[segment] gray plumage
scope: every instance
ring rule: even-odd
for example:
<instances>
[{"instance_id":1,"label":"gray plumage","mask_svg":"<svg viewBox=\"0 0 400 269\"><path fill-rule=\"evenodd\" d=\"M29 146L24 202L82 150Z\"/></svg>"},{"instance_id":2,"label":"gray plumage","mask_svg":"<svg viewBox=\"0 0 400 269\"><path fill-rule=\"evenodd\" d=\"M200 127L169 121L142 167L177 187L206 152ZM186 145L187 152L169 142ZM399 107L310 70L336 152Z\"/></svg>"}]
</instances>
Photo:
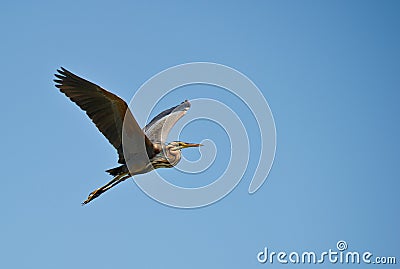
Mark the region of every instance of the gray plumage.
<instances>
[{"instance_id":1,"label":"gray plumage","mask_svg":"<svg viewBox=\"0 0 400 269\"><path fill-rule=\"evenodd\" d=\"M56 87L82 109L89 117L100 131L116 149L119 157L117 162L123 165L105 171L114 176L113 180L102 187L95 190L89 196L82 204L86 204L114 186L134 175L145 173L158 168L169 168L174 166L181 160L181 149L191 147L198 147L202 145L176 141L166 144L166 140L171 129L181 117L183 117L190 107L190 103L186 100L180 104L164 111L159 114L154 118L142 130L133 116L125 101L114 94L105 90L99 86L80 77L63 68L61 68L55 76ZM128 138L130 152L125 152L122 143L125 133Z\"/></svg>"}]
</instances>

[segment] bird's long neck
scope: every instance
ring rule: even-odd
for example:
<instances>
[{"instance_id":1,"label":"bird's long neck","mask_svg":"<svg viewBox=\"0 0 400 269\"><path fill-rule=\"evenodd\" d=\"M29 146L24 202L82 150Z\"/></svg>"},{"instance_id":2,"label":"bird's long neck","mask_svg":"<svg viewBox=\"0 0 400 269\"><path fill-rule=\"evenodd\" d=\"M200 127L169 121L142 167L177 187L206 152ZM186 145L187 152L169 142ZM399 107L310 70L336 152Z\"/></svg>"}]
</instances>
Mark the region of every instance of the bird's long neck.
<instances>
[{"instance_id":1,"label":"bird's long neck","mask_svg":"<svg viewBox=\"0 0 400 269\"><path fill-rule=\"evenodd\" d=\"M169 153L167 155L167 159L171 165L172 166L174 166L178 164L181 159L181 152L180 150L177 150L173 151L169 151Z\"/></svg>"},{"instance_id":2,"label":"bird's long neck","mask_svg":"<svg viewBox=\"0 0 400 269\"><path fill-rule=\"evenodd\" d=\"M181 158L181 154L180 150L177 150L173 151L169 149L171 148L166 148L163 150L154 157L151 161L151 163L154 169L161 168L169 168L173 167L177 164L178 164Z\"/></svg>"}]
</instances>

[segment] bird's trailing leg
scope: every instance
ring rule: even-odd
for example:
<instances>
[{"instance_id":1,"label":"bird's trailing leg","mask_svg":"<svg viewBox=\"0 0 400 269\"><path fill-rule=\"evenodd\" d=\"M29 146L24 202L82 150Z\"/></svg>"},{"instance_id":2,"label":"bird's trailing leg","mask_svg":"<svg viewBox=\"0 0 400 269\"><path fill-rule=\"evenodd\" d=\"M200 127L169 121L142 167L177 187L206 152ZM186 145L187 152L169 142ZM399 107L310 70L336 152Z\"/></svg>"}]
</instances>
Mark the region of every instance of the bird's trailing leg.
<instances>
[{"instance_id":1,"label":"bird's trailing leg","mask_svg":"<svg viewBox=\"0 0 400 269\"><path fill-rule=\"evenodd\" d=\"M84 205L88 203L99 196L103 193L108 190L127 179L128 178L132 176L128 173L123 173L125 174L118 175L105 185L97 189L90 193L87 199L83 202L82 201L82 205Z\"/></svg>"}]
</instances>

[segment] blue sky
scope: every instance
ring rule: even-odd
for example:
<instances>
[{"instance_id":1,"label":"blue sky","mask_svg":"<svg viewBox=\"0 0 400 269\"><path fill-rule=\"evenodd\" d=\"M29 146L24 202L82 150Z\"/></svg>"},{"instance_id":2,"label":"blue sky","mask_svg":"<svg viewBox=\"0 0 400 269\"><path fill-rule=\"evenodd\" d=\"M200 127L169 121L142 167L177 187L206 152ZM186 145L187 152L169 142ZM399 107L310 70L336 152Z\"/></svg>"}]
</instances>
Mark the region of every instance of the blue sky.
<instances>
[{"instance_id":1,"label":"blue sky","mask_svg":"<svg viewBox=\"0 0 400 269\"><path fill-rule=\"evenodd\" d=\"M272 265L258 263L255 255L265 247L277 251L325 251L336 246L337 240L346 240L350 250L370 251L379 256L395 256L400 252L399 221L399 107L400 34L399 2L393 1L271 1L225 3L176 1L144 3L99 1L72 2L44 1L27 2L3 1L0 5L2 106L1 163L2 167L0 264L2 268L108 268L112 266L126 268L264 268ZM176 209L159 204L142 193L132 181L125 182L84 208L80 204L90 191L108 181L110 177L103 172L116 164L116 153L82 111L57 91L52 81L55 70L62 66L116 93L128 101L147 79L168 67L192 61L217 62L237 69L256 83L268 101L275 119L278 140L275 162L267 181L257 193L248 196L247 190L255 167L254 159L250 159L250 170L231 194L211 206L190 210ZM187 98L205 97L226 100L245 120L249 112L234 99L208 87L189 88L159 103L159 111L172 106ZM203 122L204 133L190 127L183 134L184 139L193 142L215 135L220 159L213 168L216 174L223 169L226 138L217 126ZM181 185L191 179L171 169L163 172ZM303 268L316 267L335 268L340 265L291 265ZM187 150L187 155L196 158L198 152ZM250 130L255 122L248 120Z\"/></svg>"}]
</instances>

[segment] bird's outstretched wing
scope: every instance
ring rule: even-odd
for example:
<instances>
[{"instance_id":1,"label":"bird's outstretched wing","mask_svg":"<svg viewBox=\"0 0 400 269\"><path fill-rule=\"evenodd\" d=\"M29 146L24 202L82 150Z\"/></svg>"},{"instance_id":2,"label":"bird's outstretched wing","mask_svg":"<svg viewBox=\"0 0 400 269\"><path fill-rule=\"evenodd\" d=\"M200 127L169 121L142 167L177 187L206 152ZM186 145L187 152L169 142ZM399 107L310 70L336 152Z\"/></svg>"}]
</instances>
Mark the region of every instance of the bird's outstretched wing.
<instances>
[{"instance_id":1,"label":"bird's outstretched wing","mask_svg":"<svg viewBox=\"0 0 400 269\"><path fill-rule=\"evenodd\" d=\"M150 121L150 123L145 126L144 131L147 137L154 143L164 143L166 140L170 131L177 121L186 114L190 107L190 101L186 100L179 105L178 105L164 111L159 114Z\"/></svg>"},{"instance_id":2,"label":"bird's outstretched wing","mask_svg":"<svg viewBox=\"0 0 400 269\"><path fill-rule=\"evenodd\" d=\"M152 143L146 136L134 118L125 101L97 85L86 80L76 75L61 67L61 69L57 70L59 74L54 75L58 78L53 81L56 82L56 87L81 108L89 117L100 131L117 150L119 157L118 163L125 164L122 142L122 133L124 118L129 122L125 122L128 134L131 138L137 141L144 141L147 153L150 159L154 154L154 148Z\"/></svg>"}]
</instances>

